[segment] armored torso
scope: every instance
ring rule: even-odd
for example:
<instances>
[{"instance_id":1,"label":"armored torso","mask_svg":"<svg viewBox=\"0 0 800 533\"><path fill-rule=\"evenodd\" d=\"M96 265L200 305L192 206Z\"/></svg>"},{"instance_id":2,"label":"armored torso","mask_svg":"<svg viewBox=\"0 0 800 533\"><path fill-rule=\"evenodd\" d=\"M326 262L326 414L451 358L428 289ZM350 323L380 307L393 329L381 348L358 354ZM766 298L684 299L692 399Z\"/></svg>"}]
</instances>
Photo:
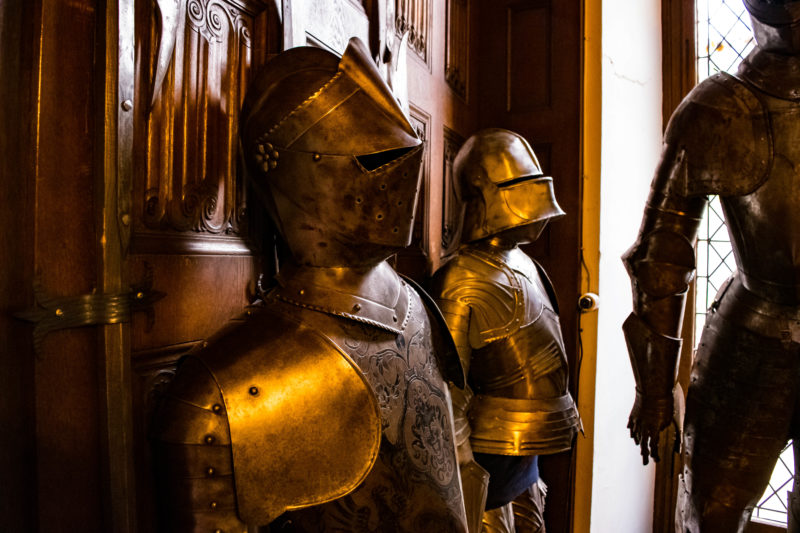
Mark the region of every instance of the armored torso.
<instances>
[{"instance_id":1,"label":"armored torso","mask_svg":"<svg viewBox=\"0 0 800 533\"><path fill-rule=\"evenodd\" d=\"M467 246L437 274L435 291L469 371L469 383L476 395L469 413L472 430L471 442L474 452L505 455L536 455L568 450L579 425L577 410L567 388L568 372L558 317L549 283L535 263L518 248L500 248L488 243Z\"/></svg>"},{"instance_id":2,"label":"armored torso","mask_svg":"<svg viewBox=\"0 0 800 533\"><path fill-rule=\"evenodd\" d=\"M183 499L200 496L224 503L244 521L259 525L252 517L277 517L275 510L298 509L283 516L291 522L290 531L443 531L466 532L447 385L429 312L416 292L385 263L368 271L354 272L343 269L299 269L280 278L280 286L267 296L264 306L242 325L224 334L192 363L200 376L205 375L204 390L216 397L202 417L218 414L212 434L207 424L189 424L179 435L164 423L159 439L175 454L196 455L191 445L180 450L178 441L203 443L210 434L223 464L217 470L228 474L225 483L211 490L208 476L184 482L195 486ZM179 386L167 403L201 405L188 388ZM264 512L258 502L274 499L276 494L285 499ZM209 501L195 503L196 514L209 512ZM243 349L243 333L253 338L250 349ZM359 400L360 391L369 393Z\"/></svg>"},{"instance_id":3,"label":"armored torso","mask_svg":"<svg viewBox=\"0 0 800 533\"><path fill-rule=\"evenodd\" d=\"M800 94L797 89L800 85L800 58L756 51L740 68L739 76L762 104L769 121L770 165L763 184L752 192L738 196L725 196L721 198L738 266L744 285L751 291L773 301L789 304L800 304L800 208L800 181L797 174L800 167Z\"/></svg>"}]
</instances>

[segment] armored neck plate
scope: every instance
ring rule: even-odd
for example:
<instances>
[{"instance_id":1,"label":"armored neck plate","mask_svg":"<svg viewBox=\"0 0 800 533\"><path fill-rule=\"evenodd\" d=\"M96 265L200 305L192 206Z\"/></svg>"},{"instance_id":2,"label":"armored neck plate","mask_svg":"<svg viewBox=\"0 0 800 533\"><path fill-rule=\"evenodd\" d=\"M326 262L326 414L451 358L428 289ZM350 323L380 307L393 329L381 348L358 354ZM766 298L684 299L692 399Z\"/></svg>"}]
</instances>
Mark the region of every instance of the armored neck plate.
<instances>
[{"instance_id":1,"label":"armored neck plate","mask_svg":"<svg viewBox=\"0 0 800 533\"><path fill-rule=\"evenodd\" d=\"M778 98L794 101L800 101L800 56L772 53L757 48L748 55L741 64L738 70L738 77L759 89L765 93Z\"/></svg>"},{"instance_id":2,"label":"armored neck plate","mask_svg":"<svg viewBox=\"0 0 800 533\"><path fill-rule=\"evenodd\" d=\"M337 267L322 268L312 267L288 267L283 269L277 278L280 285L270 294L284 302L321 312L350 319L384 329L398 335L404 331L410 314L410 306L409 287L385 261L368 269Z\"/></svg>"}]
</instances>

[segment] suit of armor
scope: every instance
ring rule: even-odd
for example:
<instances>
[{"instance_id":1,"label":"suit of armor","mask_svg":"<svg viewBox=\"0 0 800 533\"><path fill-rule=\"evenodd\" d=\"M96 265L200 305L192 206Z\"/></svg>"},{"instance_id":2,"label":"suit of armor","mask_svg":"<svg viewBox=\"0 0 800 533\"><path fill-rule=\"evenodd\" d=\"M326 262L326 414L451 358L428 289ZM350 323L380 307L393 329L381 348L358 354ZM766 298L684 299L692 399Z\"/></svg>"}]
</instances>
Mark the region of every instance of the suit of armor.
<instances>
[{"instance_id":1,"label":"suit of armor","mask_svg":"<svg viewBox=\"0 0 800 533\"><path fill-rule=\"evenodd\" d=\"M703 331L693 367L684 420L683 467L675 530L692 533L743 531L787 439L800 437L796 407L800 398L800 228L798 214L800 147L798 143L800 108L800 52L797 25L800 20L800 2L747 0L758 45L742 64L736 76L720 73L705 80L686 97L671 119L638 239L623 258L632 279L635 309L623 325L636 381L636 401L629 420L631 435L641 447L645 464L649 455L656 459L659 434L673 418L673 389L680 346L680 328L687 288L694 275L693 243L708 194L720 195L738 269L717 295Z\"/></svg>"},{"instance_id":2,"label":"suit of armor","mask_svg":"<svg viewBox=\"0 0 800 533\"><path fill-rule=\"evenodd\" d=\"M268 63L248 94L242 113L241 144L254 186L291 248L295 263L281 268L277 287L264 296L264 302L214 336L203 350L184 358L156 418L154 434L163 530L173 532L244 532L262 526L275 531L412 532L421 531L466 532L448 382L463 385L463 371L441 315L427 297L397 275L383 259L409 242L418 190L421 143L371 61L363 43L354 39L341 59L319 48L290 49Z\"/></svg>"},{"instance_id":3,"label":"suit of armor","mask_svg":"<svg viewBox=\"0 0 800 533\"><path fill-rule=\"evenodd\" d=\"M466 208L462 239L466 242L455 257L436 273L433 290L454 338L473 395L455 403L468 415L471 448L477 461L490 475L483 531L543 531L544 484L538 478L537 456L570 450L580 419L567 387L568 373L554 292L542 268L516 246L536 239L549 219L563 215L553 196L552 179L543 176L533 151L523 138L507 130L489 129L474 134L459 151L454 164L456 191Z\"/></svg>"}]
</instances>

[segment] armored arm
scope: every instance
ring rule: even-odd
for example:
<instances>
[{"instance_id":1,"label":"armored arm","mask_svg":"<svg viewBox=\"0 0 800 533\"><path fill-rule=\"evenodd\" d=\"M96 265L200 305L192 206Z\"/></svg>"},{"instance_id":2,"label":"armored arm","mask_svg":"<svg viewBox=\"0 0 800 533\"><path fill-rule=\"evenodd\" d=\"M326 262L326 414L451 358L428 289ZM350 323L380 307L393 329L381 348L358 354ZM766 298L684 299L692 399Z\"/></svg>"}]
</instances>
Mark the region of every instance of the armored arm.
<instances>
[{"instance_id":1,"label":"armored arm","mask_svg":"<svg viewBox=\"0 0 800 533\"><path fill-rule=\"evenodd\" d=\"M673 391L681 345L680 333L688 286L694 276L695 268L694 242L706 199L706 195L690 196L683 194L678 185L685 179L686 165L686 153L679 145L668 140L654 178L637 241L622 257L632 283L633 311L623 325L631 363L636 383L636 398L628 423L632 438L640 445L644 463L648 462L649 455L658 460L659 433L670 424L673 418Z\"/></svg>"},{"instance_id":2,"label":"armored arm","mask_svg":"<svg viewBox=\"0 0 800 533\"><path fill-rule=\"evenodd\" d=\"M658 460L657 447L660 433L671 421L673 414L673 391L680 348L681 327L688 285L694 277L695 263L693 245L708 193L725 196L747 194L760 186L766 178L771 159L771 143L768 123L763 105L745 85L728 74L720 73L705 80L687 96L673 115L667 128L663 153L653 181L638 238L622 259L632 280L633 312L623 326L636 383L636 399L628 424L632 437L640 445L644 461L650 456Z\"/></svg>"},{"instance_id":3,"label":"armored arm","mask_svg":"<svg viewBox=\"0 0 800 533\"><path fill-rule=\"evenodd\" d=\"M184 360L176 377L164 398L154 420L152 435L159 511L159 530L178 533L223 531L227 533L244 533L247 529L237 516L230 434L222 396L211 374L199 360L191 357Z\"/></svg>"}]
</instances>

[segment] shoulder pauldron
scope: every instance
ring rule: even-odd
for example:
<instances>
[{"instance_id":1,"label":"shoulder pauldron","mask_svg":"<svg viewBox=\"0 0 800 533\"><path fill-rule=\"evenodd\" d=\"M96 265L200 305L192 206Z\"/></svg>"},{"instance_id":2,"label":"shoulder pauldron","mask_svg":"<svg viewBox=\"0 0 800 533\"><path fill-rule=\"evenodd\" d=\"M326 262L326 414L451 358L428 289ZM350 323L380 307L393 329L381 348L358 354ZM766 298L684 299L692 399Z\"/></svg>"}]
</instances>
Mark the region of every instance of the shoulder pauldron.
<instances>
[{"instance_id":1,"label":"shoulder pauldron","mask_svg":"<svg viewBox=\"0 0 800 533\"><path fill-rule=\"evenodd\" d=\"M683 101L670 120L665 137L666 144L671 145L684 160L680 176L676 176L678 189L682 195L716 194L724 196L734 196L750 194L767 180L772 161L772 140L767 110L757 96L741 81L726 73L719 73L709 78L696 87Z\"/></svg>"},{"instance_id":2,"label":"shoulder pauldron","mask_svg":"<svg viewBox=\"0 0 800 533\"><path fill-rule=\"evenodd\" d=\"M329 340L306 325L266 307L257 311L248 322L226 334L197 356L209 368L223 395L230 429L238 512L243 521L252 524L268 524L284 511L324 503L340 497L354 490L369 473L377 457L381 435L380 411L372 390L355 363Z\"/></svg>"}]
</instances>

